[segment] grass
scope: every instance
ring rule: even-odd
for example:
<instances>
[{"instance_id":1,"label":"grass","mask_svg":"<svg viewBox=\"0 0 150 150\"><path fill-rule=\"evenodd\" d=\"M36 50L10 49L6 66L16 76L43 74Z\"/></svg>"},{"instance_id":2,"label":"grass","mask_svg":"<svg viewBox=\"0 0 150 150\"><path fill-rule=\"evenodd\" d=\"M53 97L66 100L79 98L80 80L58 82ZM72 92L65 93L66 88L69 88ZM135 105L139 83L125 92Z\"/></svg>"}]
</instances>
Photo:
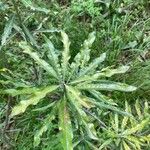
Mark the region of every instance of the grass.
<instances>
[{"instance_id":1,"label":"grass","mask_svg":"<svg viewBox=\"0 0 150 150\"><path fill-rule=\"evenodd\" d=\"M91 56L91 60L97 57L103 52L107 52L107 58L103 65L103 67L111 66L115 68L122 65L129 65L130 69L124 74L112 76L111 80L120 82L124 82L139 87L134 93L104 92L108 97L113 99L118 104L118 108L125 110L125 101L127 101L133 111L135 119L140 124L141 120L150 117L141 110L141 112L145 118L139 119L135 109L136 100L138 99L140 104L139 109L144 108L144 104L147 100L149 106L150 86L150 13L149 9L150 3L148 0L130 0L98 1L94 4L92 0L87 0L87 2L79 2L76 0L59 0L61 1L53 0L53 2L37 0L39 1L31 0L28 1L22 0L18 2L14 0L9 1L3 0L0 3L0 19L2 20L0 23L0 37L1 41L0 52L0 92L5 89L24 87L28 85L37 86L41 84L47 84L50 80L45 78L44 71L30 58L23 54L18 44L21 40L26 41L39 53L42 58L47 59L43 35L46 35L54 44L59 55L62 45L59 31L64 30L68 35L71 42L70 48L71 50L71 61L79 51L79 48L88 36L91 31L96 31L96 39L92 47ZM33 106L31 106L25 114L17 116L13 118L9 117L11 111L8 111L8 107L12 109L15 104L19 102L20 98L25 98L17 96L12 98L12 102L10 107L8 103L10 95L0 94L0 149L29 150L33 148L33 141L35 133L43 123L42 121L47 112L42 113L32 111ZM104 130L99 126L98 122L90 118L94 123L95 131L98 135L100 142L89 139L88 135L85 134L81 126L77 126L77 122L73 121L74 137L73 142L75 150L85 149L89 150L99 148L104 142L110 138ZM59 132L58 121L57 117L50 126L52 129L42 135L40 145L34 149L48 150L53 149L59 150L63 149L60 142L61 136L56 134ZM90 110L90 113L95 115L113 132L114 129L111 128L113 122L117 121L116 116L109 110L99 110L95 108ZM106 145L105 149L129 149L125 145L121 148L121 144L114 144L120 141L114 141L116 142ZM141 131L135 133L137 139L141 135L149 135L148 122ZM141 147L141 149L149 149L149 139ZM131 128L132 124L128 123L126 128ZM48 103L40 103L39 106L43 106ZM131 146L130 149L133 149L132 144L126 143L127 145ZM119 119L123 119L125 117L119 115ZM9 70L1 70L6 67ZM70 118L74 118L73 114ZM14 19L12 20L13 15L14 15Z\"/></svg>"}]
</instances>

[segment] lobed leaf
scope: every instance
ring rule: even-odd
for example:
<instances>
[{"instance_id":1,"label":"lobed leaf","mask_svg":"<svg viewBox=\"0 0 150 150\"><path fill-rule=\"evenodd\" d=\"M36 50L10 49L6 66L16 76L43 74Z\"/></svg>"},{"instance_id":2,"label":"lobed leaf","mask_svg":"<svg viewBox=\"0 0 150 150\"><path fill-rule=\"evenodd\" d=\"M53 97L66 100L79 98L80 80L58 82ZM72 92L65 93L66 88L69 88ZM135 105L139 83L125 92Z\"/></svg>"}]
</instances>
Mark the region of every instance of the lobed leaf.
<instances>
[{"instance_id":1,"label":"lobed leaf","mask_svg":"<svg viewBox=\"0 0 150 150\"><path fill-rule=\"evenodd\" d=\"M21 0L21 2L26 6L24 7L28 7L34 11L35 11L43 12L47 14L51 11L49 10L48 9L36 6L35 6L31 0Z\"/></svg>"},{"instance_id":2,"label":"lobed leaf","mask_svg":"<svg viewBox=\"0 0 150 150\"><path fill-rule=\"evenodd\" d=\"M121 110L114 106L106 104L102 102L96 102L93 100L90 101L96 106L100 108L105 109L111 110L123 115L132 117L133 116L129 113Z\"/></svg>"},{"instance_id":3,"label":"lobed leaf","mask_svg":"<svg viewBox=\"0 0 150 150\"><path fill-rule=\"evenodd\" d=\"M113 101L113 100L99 92L100 91L93 90L89 90L89 91L95 98L96 99L102 102L112 105L118 105L114 102Z\"/></svg>"},{"instance_id":4,"label":"lobed leaf","mask_svg":"<svg viewBox=\"0 0 150 150\"><path fill-rule=\"evenodd\" d=\"M64 80L65 80L67 71L68 71L68 63L70 62L68 62L70 58L69 50L70 44L70 42L68 36L65 32L62 31L61 33L63 45L64 45L64 51L62 53L62 65L61 63L63 75Z\"/></svg>"},{"instance_id":5,"label":"lobed leaf","mask_svg":"<svg viewBox=\"0 0 150 150\"><path fill-rule=\"evenodd\" d=\"M39 91L40 89L39 88L31 87L27 87L25 88L18 90L20 89L16 90L18 89L8 89L4 90L4 93L9 94L12 96L22 95L29 94L34 94L34 93Z\"/></svg>"},{"instance_id":6,"label":"lobed leaf","mask_svg":"<svg viewBox=\"0 0 150 150\"><path fill-rule=\"evenodd\" d=\"M86 123L88 122L88 117L84 111L82 109L82 105L83 105L82 101L83 101L81 97L80 96L80 92L75 89L74 88L70 86L66 86L67 91L68 95L67 93L68 98L72 103L74 105L80 116L80 118L83 124L84 125L88 135L91 139L97 140L98 139L94 130L93 124ZM90 106L91 108L91 103Z\"/></svg>"},{"instance_id":7,"label":"lobed leaf","mask_svg":"<svg viewBox=\"0 0 150 150\"><path fill-rule=\"evenodd\" d=\"M110 77L116 74L119 74L124 73L129 70L129 66L122 66L116 69L111 69L108 67L103 69L98 73L95 74L94 77L98 77L97 78L105 76L103 77Z\"/></svg>"},{"instance_id":8,"label":"lobed leaf","mask_svg":"<svg viewBox=\"0 0 150 150\"><path fill-rule=\"evenodd\" d=\"M44 38L49 49L48 51L48 55L47 55L50 61L51 66L53 67L59 77L61 77L61 71L59 62L58 58L58 54L56 54L56 51L53 44L52 43L45 35Z\"/></svg>"},{"instance_id":9,"label":"lobed leaf","mask_svg":"<svg viewBox=\"0 0 150 150\"><path fill-rule=\"evenodd\" d=\"M80 65L80 68L82 68L86 66L90 58L90 53L91 49L90 49L92 45L95 40L95 32L93 32L89 34L88 39L84 41L83 45L80 51L76 56L74 60L76 60L74 61Z\"/></svg>"},{"instance_id":10,"label":"lobed leaf","mask_svg":"<svg viewBox=\"0 0 150 150\"><path fill-rule=\"evenodd\" d=\"M97 68L99 64L103 62L104 61L106 57L106 53L104 53L99 56L101 57L96 58L93 62L89 64L89 66L82 70L81 71L79 75L82 76L86 75L86 74L90 73L90 71Z\"/></svg>"},{"instance_id":11,"label":"lobed leaf","mask_svg":"<svg viewBox=\"0 0 150 150\"><path fill-rule=\"evenodd\" d=\"M125 150L132 150L130 148L125 141L123 141L123 145Z\"/></svg>"},{"instance_id":12,"label":"lobed leaf","mask_svg":"<svg viewBox=\"0 0 150 150\"><path fill-rule=\"evenodd\" d=\"M109 139L105 141L99 148L99 150L101 150L109 145L113 140L114 139Z\"/></svg>"},{"instance_id":13,"label":"lobed leaf","mask_svg":"<svg viewBox=\"0 0 150 150\"><path fill-rule=\"evenodd\" d=\"M29 54L31 58L32 58L45 70L51 75L55 78L59 78L58 77L55 71L47 62L40 58L36 52L32 52L32 48L29 46L28 46L26 42L21 42L20 41L19 46L25 51L23 52Z\"/></svg>"},{"instance_id":14,"label":"lobed leaf","mask_svg":"<svg viewBox=\"0 0 150 150\"><path fill-rule=\"evenodd\" d=\"M92 84L82 84L82 86L80 85L76 86L78 89L83 90L99 90L114 91L114 90L118 91L131 92L136 90L136 87L122 83L117 82L109 83L110 82L106 83Z\"/></svg>"},{"instance_id":15,"label":"lobed leaf","mask_svg":"<svg viewBox=\"0 0 150 150\"><path fill-rule=\"evenodd\" d=\"M40 144L41 138L41 137L45 131L46 132L49 128L49 131L51 126L50 125L51 121L55 119L55 115L54 112L56 111L53 110L46 118L46 120L45 118L42 124L42 128L41 126L40 130L37 130L34 136L34 147L36 147Z\"/></svg>"},{"instance_id":16,"label":"lobed leaf","mask_svg":"<svg viewBox=\"0 0 150 150\"><path fill-rule=\"evenodd\" d=\"M148 119L142 120L141 123L138 124L131 128L124 131L123 134L124 135L129 135L137 132L142 130L147 124L148 126L149 121L149 117Z\"/></svg>"},{"instance_id":17,"label":"lobed leaf","mask_svg":"<svg viewBox=\"0 0 150 150\"><path fill-rule=\"evenodd\" d=\"M37 92L27 100L24 100L20 101L20 103L13 108L12 111L11 116L15 116L19 114L24 113L27 107L31 105L35 105L42 99L46 96L46 94L51 92L57 89L59 87L55 85L51 85L53 86L48 86Z\"/></svg>"},{"instance_id":18,"label":"lobed leaf","mask_svg":"<svg viewBox=\"0 0 150 150\"><path fill-rule=\"evenodd\" d=\"M11 33L13 27L14 19L15 21L15 16L13 15L8 21L6 24L5 29L4 27L4 31L2 35L1 46L5 45L7 40L9 37Z\"/></svg>"},{"instance_id":19,"label":"lobed leaf","mask_svg":"<svg viewBox=\"0 0 150 150\"><path fill-rule=\"evenodd\" d=\"M66 103L66 99L65 99L60 103L61 105L59 107L59 127L62 134L61 142L64 150L73 150L73 146L72 142L73 138L73 133L72 129L71 122L69 114Z\"/></svg>"}]
</instances>

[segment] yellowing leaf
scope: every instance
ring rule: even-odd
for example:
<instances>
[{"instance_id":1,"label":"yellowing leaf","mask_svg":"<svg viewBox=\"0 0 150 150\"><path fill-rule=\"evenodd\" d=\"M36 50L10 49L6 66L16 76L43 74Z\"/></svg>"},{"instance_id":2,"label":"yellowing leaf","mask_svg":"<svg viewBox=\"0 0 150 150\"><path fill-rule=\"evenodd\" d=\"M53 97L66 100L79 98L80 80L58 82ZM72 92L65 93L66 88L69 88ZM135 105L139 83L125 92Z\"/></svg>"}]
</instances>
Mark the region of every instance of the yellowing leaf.
<instances>
[{"instance_id":1,"label":"yellowing leaf","mask_svg":"<svg viewBox=\"0 0 150 150\"><path fill-rule=\"evenodd\" d=\"M95 40L95 32L93 32L89 34L88 39L84 41L82 49L81 48L80 52L77 57L81 56L79 57L81 58L78 58L81 63L80 66L82 68L87 64L90 58L90 52L91 50L90 49L92 45ZM77 59L76 57L75 59Z\"/></svg>"},{"instance_id":2,"label":"yellowing leaf","mask_svg":"<svg viewBox=\"0 0 150 150\"><path fill-rule=\"evenodd\" d=\"M142 120L143 121L130 129L125 130L123 133L124 135L128 135L138 132L136 131L141 131L149 122L149 117L148 119Z\"/></svg>"},{"instance_id":3,"label":"yellowing leaf","mask_svg":"<svg viewBox=\"0 0 150 150\"><path fill-rule=\"evenodd\" d=\"M28 88L18 89L20 90L14 89L8 89L4 90L4 92L11 95L12 96L22 95L27 94L33 94L39 90L38 88L32 87L26 87Z\"/></svg>"},{"instance_id":4,"label":"yellowing leaf","mask_svg":"<svg viewBox=\"0 0 150 150\"><path fill-rule=\"evenodd\" d=\"M94 76L94 77L98 76L97 77L105 76L106 77L110 77L116 74L118 74L125 73L129 68L129 66L122 66L116 69L111 69L108 67L101 70L100 73L96 73Z\"/></svg>"},{"instance_id":5,"label":"yellowing leaf","mask_svg":"<svg viewBox=\"0 0 150 150\"><path fill-rule=\"evenodd\" d=\"M32 96L27 100L24 100L20 101L20 103L13 108L12 111L11 116L14 116L22 113L25 112L26 108L30 105L36 105L40 100L46 96L46 94L51 92L57 89L59 87L57 86L53 85L55 86L48 86L39 91L33 94L36 94Z\"/></svg>"},{"instance_id":6,"label":"yellowing leaf","mask_svg":"<svg viewBox=\"0 0 150 150\"><path fill-rule=\"evenodd\" d=\"M129 146L127 145L125 141L123 141L123 145L125 150L131 150Z\"/></svg>"},{"instance_id":7,"label":"yellowing leaf","mask_svg":"<svg viewBox=\"0 0 150 150\"><path fill-rule=\"evenodd\" d=\"M61 33L63 45L64 45L64 51L62 53L62 63L61 67L62 65L63 76L64 80L66 78L66 74L68 70L68 62L70 58L69 52L70 42L68 36L65 32L62 31Z\"/></svg>"},{"instance_id":8,"label":"yellowing leaf","mask_svg":"<svg viewBox=\"0 0 150 150\"><path fill-rule=\"evenodd\" d=\"M66 104L66 99L64 98L60 104L62 104L59 107L59 126L62 137L61 135L61 142L64 150L73 150L73 143L72 145L73 136L71 122L68 110Z\"/></svg>"}]
</instances>

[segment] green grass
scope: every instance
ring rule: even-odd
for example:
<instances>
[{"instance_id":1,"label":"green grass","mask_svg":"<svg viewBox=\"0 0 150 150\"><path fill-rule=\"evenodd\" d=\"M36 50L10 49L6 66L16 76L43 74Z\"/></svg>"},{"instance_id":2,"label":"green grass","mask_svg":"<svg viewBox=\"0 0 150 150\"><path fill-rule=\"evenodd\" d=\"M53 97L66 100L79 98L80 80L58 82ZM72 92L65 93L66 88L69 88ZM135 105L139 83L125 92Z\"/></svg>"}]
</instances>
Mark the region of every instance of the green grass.
<instances>
[{"instance_id":1,"label":"green grass","mask_svg":"<svg viewBox=\"0 0 150 150\"><path fill-rule=\"evenodd\" d=\"M131 67L125 74L117 75L110 78L114 81L122 82L139 87L136 91L131 93L109 92L102 92L118 104L118 108L125 110L125 101L127 101L134 115L134 121L131 119L127 124L127 129L132 127L136 124L140 124L144 120L150 117L144 111L144 102L149 106L150 88L150 9L149 11L150 4L149 0L114 0L112 1L106 0L94 2L93 0L89 0L80 2L76 0L52 0L52 2L39 0L20 0L19 2L15 0L6 1L2 0L0 3L0 39L1 43L0 48L0 149L28 150L33 149L34 136L37 130L42 126L44 117L48 112L41 113L32 111L35 107L31 106L25 114L10 118L11 109L19 102L21 98L24 99L24 96L16 96L12 98L10 95L2 94L2 90L12 88L16 89L20 87L46 85L49 81L44 72L31 58L24 54L17 44L21 41L26 41L45 60L47 60L47 50L45 49L44 34L51 40L55 47L58 54L62 51L63 47L60 37L60 30L64 30L68 35L71 42L70 48L71 62L75 55L79 52L80 48L84 41L88 36L90 32L96 31L96 39L91 49L91 60L97 57L103 52L107 52L107 57L102 67L106 67L110 66L114 68L123 65L127 65ZM104 150L112 149L127 150L127 146L122 147L119 140L113 135L114 129L112 126L117 120L117 116L109 110L99 110L96 108L91 108L87 113L91 121L94 125L99 141L91 140L79 123L73 120L73 131L74 135L73 141L74 149L79 150L85 149L89 150L99 148L106 141L110 139L114 139L114 141L105 146ZM42 135L39 147L34 148L36 150L63 150L60 142L61 136L59 136L58 117L48 126L52 129ZM133 134L138 138L142 135L149 136L150 132L148 127L150 123L146 123L142 129ZM135 106L136 100L139 100L140 105L138 106L143 116L140 120L136 111ZM103 122L112 134L107 132L98 124L98 119ZM141 150L148 150L150 139L141 146ZM130 149L138 149L131 146L131 143L126 141L126 144L130 146ZM40 107L49 104L44 102L39 104ZM119 121L125 117L118 114ZM76 113L69 116L74 120ZM93 119L91 115L97 116L97 119ZM10 97L12 102L8 105ZM1 70L6 67L8 70ZM119 125L119 131L122 129Z\"/></svg>"}]
</instances>

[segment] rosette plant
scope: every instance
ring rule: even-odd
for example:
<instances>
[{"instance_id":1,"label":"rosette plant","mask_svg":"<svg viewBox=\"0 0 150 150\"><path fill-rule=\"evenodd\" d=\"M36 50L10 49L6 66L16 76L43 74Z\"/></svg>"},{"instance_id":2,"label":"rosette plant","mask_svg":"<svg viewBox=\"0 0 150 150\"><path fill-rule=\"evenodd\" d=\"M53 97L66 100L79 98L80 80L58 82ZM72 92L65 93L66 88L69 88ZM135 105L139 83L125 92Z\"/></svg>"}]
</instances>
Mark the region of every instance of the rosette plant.
<instances>
[{"instance_id":1,"label":"rosette plant","mask_svg":"<svg viewBox=\"0 0 150 150\"><path fill-rule=\"evenodd\" d=\"M125 102L126 109L125 110L125 111L130 113L133 114L134 117L130 117L126 116L122 117L119 117L118 114L115 114L115 118L114 116L113 119L111 115L110 123L109 127L104 131L102 136L104 141L99 148L100 150L103 149L109 149L116 150L114 149L127 150L137 150L148 149L150 143L149 124L150 119L149 112L149 108L147 100L144 105L141 106L140 102L139 104L139 100L137 100L134 109L131 109L131 108L127 102Z\"/></svg>"},{"instance_id":2,"label":"rosette plant","mask_svg":"<svg viewBox=\"0 0 150 150\"><path fill-rule=\"evenodd\" d=\"M95 107L101 109L108 109L124 115L131 115L117 108L117 104L113 102L110 98L102 94L100 91L114 91L131 92L137 89L136 87L122 83L105 80L115 74L125 73L129 68L128 66L121 66L116 69L110 67L102 68L102 63L106 57L106 53L102 54L92 61L90 61L90 53L92 44L95 39L95 32L90 33L88 39L84 41L80 51L74 58L71 58L69 50L70 44L69 38L65 32L61 31L62 41L64 49L60 54L54 47L50 40L45 36L45 44L47 49L48 47L47 56L48 60L46 61L30 46L25 42L20 42L19 47L24 50L22 51L26 54L32 58L41 68L45 70L45 78L47 75L48 82L37 87L31 87L31 86L20 89L8 89L4 92L14 95L12 96L23 95L24 99L19 102L19 104L13 107L11 115L13 117L21 114L28 110L27 108L33 105L37 107L46 96L51 95L51 97L58 97L49 101L49 105L42 108L38 108L39 111L48 110L49 113L42 119L43 125L37 132L34 137L34 146L38 146L40 144L43 133L50 129L49 125L53 120L57 119L59 129L58 133L61 137L61 143L64 150L73 150L73 126L76 121L76 128L82 127L84 132L86 132L91 139L95 140L99 139L94 131L94 124L90 122L89 117L87 114L87 110L94 109Z\"/></svg>"}]
</instances>

